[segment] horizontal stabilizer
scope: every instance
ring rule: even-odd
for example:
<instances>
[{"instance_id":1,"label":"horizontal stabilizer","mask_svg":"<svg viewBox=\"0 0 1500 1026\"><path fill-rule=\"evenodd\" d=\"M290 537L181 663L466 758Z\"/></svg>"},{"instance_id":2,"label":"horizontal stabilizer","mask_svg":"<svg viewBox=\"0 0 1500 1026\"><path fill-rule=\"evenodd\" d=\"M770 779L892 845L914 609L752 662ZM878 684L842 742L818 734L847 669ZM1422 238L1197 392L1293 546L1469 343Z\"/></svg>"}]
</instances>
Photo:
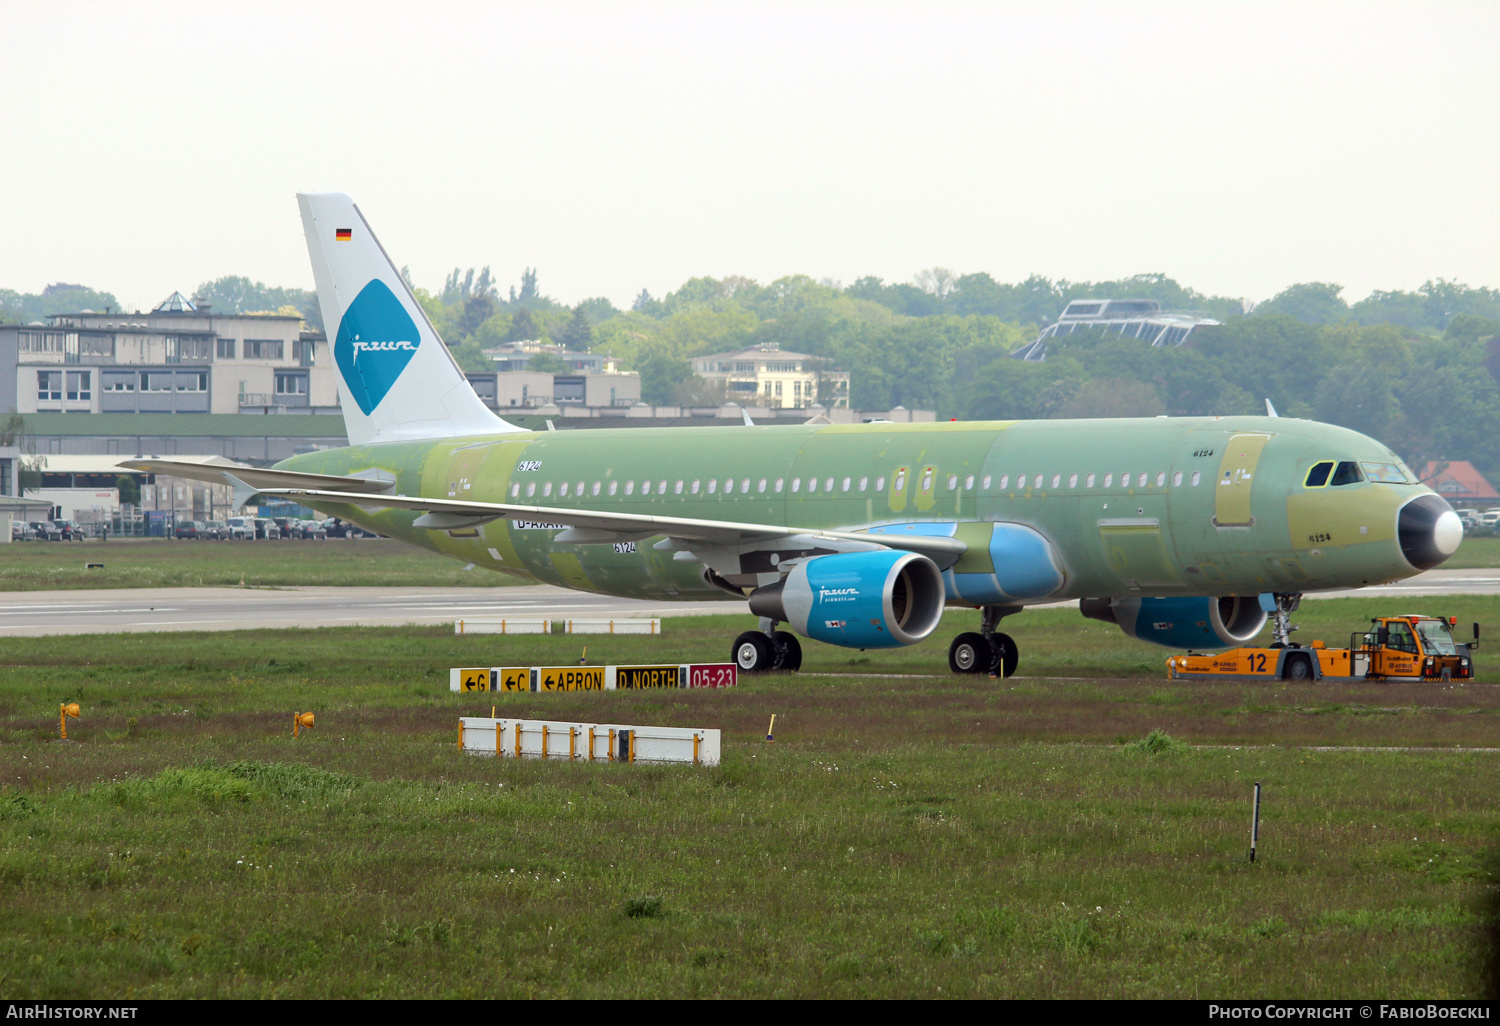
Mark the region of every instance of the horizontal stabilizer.
<instances>
[{"instance_id":1,"label":"horizontal stabilizer","mask_svg":"<svg viewBox=\"0 0 1500 1026\"><path fill-rule=\"evenodd\" d=\"M289 488L335 489L344 492L360 493L364 495L381 494L394 488L394 479L374 477L327 475L260 468L239 464L221 457L215 457L207 461L152 459L123 460L117 465L124 469L203 481L215 484L248 485L258 492L272 492Z\"/></svg>"},{"instance_id":2,"label":"horizontal stabilizer","mask_svg":"<svg viewBox=\"0 0 1500 1026\"><path fill-rule=\"evenodd\" d=\"M589 545L612 535L647 537L655 535L719 545L733 545L780 538L819 538L876 543L880 546L925 554L941 566L951 566L968 548L962 540L939 536L902 536L821 530L808 528L603 511L382 494L381 507L423 511L427 515L418 519L418 525L441 529L438 525L459 522L477 523L501 518L555 524L570 529L557 535L554 540ZM266 489L313 507L367 503L369 495L356 492L294 488Z\"/></svg>"}]
</instances>

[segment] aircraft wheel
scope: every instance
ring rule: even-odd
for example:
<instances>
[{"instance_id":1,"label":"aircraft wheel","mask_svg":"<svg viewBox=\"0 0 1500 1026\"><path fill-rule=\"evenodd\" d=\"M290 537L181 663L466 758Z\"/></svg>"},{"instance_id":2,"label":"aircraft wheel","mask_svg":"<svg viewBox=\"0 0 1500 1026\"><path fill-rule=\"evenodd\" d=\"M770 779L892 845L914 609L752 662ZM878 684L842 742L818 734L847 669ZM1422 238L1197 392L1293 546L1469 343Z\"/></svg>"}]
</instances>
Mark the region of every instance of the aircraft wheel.
<instances>
[{"instance_id":1,"label":"aircraft wheel","mask_svg":"<svg viewBox=\"0 0 1500 1026\"><path fill-rule=\"evenodd\" d=\"M966 632L957 636L950 645L949 658L950 668L953 673L972 674L988 672L992 656L984 636L973 632Z\"/></svg>"},{"instance_id":2,"label":"aircraft wheel","mask_svg":"<svg viewBox=\"0 0 1500 1026\"><path fill-rule=\"evenodd\" d=\"M740 672L748 674L756 674L768 672L774 668L776 654L769 639L763 632L750 631L742 634L735 640L731 655L732 660L737 664Z\"/></svg>"},{"instance_id":3,"label":"aircraft wheel","mask_svg":"<svg viewBox=\"0 0 1500 1026\"><path fill-rule=\"evenodd\" d=\"M1306 656L1289 656L1284 669L1284 676L1286 680L1294 682L1305 682L1312 679L1312 670Z\"/></svg>"},{"instance_id":4,"label":"aircraft wheel","mask_svg":"<svg viewBox=\"0 0 1500 1026\"><path fill-rule=\"evenodd\" d=\"M990 636L989 642L993 653L993 658L988 669L1003 679L1013 676L1018 665L1018 651L1015 641L1008 635L998 632Z\"/></svg>"},{"instance_id":5,"label":"aircraft wheel","mask_svg":"<svg viewBox=\"0 0 1500 1026\"><path fill-rule=\"evenodd\" d=\"M794 634L784 631L776 631L772 638L773 643L780 651L780 662L777 669L789 672L794 672L800 669L802 654L800 643Z\"/></svg>"}]
</instances>

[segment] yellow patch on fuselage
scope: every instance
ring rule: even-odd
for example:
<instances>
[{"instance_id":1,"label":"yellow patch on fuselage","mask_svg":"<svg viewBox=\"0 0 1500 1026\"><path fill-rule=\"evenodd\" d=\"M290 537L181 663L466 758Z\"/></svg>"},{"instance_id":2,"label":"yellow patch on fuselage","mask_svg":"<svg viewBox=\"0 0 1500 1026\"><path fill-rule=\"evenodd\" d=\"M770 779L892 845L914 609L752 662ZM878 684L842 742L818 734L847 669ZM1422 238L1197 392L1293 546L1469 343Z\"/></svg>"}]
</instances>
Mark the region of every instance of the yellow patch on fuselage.
<instances>
[{"instance_id":1,"label":"yellow patch on fuselage","mask_svg":"<svg viewBox=\"0 0 1500 1026\"><path fill-rule=\"evenodd\" d=\"M1394 540L1396 533L1396 517L1400 506L1418 493L1409 487L1368 484L1360 486L1345 486L1311 489L1291 494L1286 503L1291 546L1296 550Z\"/></svg>"}]
</instances>

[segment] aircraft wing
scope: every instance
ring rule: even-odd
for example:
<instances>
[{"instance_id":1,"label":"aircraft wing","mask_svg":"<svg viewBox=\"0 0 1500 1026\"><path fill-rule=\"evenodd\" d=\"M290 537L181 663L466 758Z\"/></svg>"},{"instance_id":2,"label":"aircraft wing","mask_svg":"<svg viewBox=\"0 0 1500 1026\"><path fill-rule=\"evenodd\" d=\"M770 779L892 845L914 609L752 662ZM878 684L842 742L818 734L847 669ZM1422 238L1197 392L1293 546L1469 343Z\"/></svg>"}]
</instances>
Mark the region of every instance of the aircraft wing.
<instances>
[{"instance_id":1,"label":"aircraft wing","mask_svg":"<svg viewBox=\"0 0 1500 1026\"><path fill-rule=\"evenodd\" d=\"M603 544L662 535L675 541L717 547L741 547L782 538L840 543L917 552L933 559L940 567L951 566L968 549L965 543L955 538L936 536L899 536L772 525L591 510L394 495L371 496L368 492L294 488L265 488L270 493L284 496L315 507L332 503L419 510L425 513L414 522L415 527L442 530L464 529L499 519L531 521L564 526L554 541L577 544ZM690 550L691 544L671 547Z\"/></svg>"},{"instance_id":2,"label":"aircraft wing","mask_svg":"<svg viewBox=\"0 0 1500 1026\"><path fill-rule=\"evenodd\" d=\"M149 473L157 473L218 484L229 484L237 487L249 485L251 494L290 488L325 489L363 493L367 502L370 494L379 494L394 488L394 480L353 476L327 475L261 468L235 463L220 456L206 461L173 460L156 458L123 460L117 465L126 469Z\"/></svg>"}]
</instances>

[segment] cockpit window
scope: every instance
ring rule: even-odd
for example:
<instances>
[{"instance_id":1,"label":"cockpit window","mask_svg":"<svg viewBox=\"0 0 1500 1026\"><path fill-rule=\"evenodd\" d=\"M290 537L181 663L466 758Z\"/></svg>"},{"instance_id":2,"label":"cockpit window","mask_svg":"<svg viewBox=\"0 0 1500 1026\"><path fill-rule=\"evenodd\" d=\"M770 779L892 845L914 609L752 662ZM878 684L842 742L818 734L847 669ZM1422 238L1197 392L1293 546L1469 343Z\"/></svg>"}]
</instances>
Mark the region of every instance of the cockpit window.
<instances>
[{"instance_id":1,"label":"cockpit window","mask_svg":"<svg viewBox=\"0 0 1500 1026\"><path fill-rule=\"evenodd\" d=\"M1411 484L1415 483L1401 465L1395 464L1364 462L1362 466L1370 480L1381 483L1402 484Z\"/></svg>"},{"instance_id":2,"label":"cockpit window","mask_svg":"<svg viewBox=\"0 0 1500 1026\"><path fill-rule=\"evenodd\" d=\"M1330 484L1336 486L1355 484L1366 480L1358 462L1348 461L1340 461L1334 471Z\"/></svg>"},{"instance_id":3,"label":"cockpit window","mask_svg":"<svg viewBox=\"0 0 1500 1026\"><path fill-rule=\"evenodd\" d=\"M1305 483L1306 487L1323 487L1328 483L1328 479L1334 468L1334 461L1324 461L1315 464L1308 473Z\"/></svg>"}]
</instances>

